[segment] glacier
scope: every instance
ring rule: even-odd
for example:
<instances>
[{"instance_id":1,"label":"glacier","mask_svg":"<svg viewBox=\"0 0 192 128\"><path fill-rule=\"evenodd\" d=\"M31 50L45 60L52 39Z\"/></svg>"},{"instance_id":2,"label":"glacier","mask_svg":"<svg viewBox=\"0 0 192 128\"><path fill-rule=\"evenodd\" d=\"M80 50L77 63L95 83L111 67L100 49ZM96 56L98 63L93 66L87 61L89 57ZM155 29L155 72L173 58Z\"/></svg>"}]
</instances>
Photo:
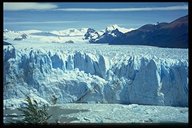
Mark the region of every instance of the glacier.
<instances>
[{"instance_id":1,"label":"glacier","mask_svg":"<svg viewBox=\"0 0 192 128\"><path fill-rule=\"evenodd\" d=\"M4 72L3 76L4 84L4 107L15 107L22 106L21 98L25 98L25 94L29 94L39 101L47 104L51 104L51 98L54 94L58 99L57 103L110 103L133 104L149 105L172 106L188 107L188 49L180 49L162 48L146 46L115 46L95 44L54 44L48 43L42 44L16 43L11 46L3 45L3 68Z\"/></svg>"}]
</instances>

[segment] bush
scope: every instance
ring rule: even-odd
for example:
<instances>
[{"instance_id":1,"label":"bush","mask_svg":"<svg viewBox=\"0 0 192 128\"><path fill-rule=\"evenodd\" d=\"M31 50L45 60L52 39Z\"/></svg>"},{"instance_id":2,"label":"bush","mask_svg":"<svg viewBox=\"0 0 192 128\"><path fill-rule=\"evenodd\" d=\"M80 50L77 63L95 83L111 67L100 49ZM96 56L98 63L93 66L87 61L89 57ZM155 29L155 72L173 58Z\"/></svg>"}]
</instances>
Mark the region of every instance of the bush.
<instances>
[{"instance_id":1,"label":"bush","mask_svg":"<svg viewBox=\"0 0 192 128\"><path fill-rule=\"evenodd\" d=\"M55 95L52 95L51 101L54 106L57 102L57 98L58 99Z\"/></svg>"},{"instance_id":2,"label":"bush","mask_svg":"<svg viewBox=\"0 0 192 128\"><path fill-rule=\"evenodd\" d=\"M47 121L51 116L52 115L48 115L47 108L46 104L45 106L44 104L43 107L39 107L37 102L36 100L32 100L35 102L33 104L32 101L30 97L28 96L27 95L26 102L27 100L26 107L17 109L22 112L24 115L24 119L23 117L22 123L47 123Z\"/></svg>"},{"instance_id":3,"label":"bush","mask_svg":"<svg viewBox=\"0 0 192 128\"><path fill-rule=\"evenodd\" d=\"M64 43L75 43L71 40L67 41Z\"/></svg>"}]
</instances>

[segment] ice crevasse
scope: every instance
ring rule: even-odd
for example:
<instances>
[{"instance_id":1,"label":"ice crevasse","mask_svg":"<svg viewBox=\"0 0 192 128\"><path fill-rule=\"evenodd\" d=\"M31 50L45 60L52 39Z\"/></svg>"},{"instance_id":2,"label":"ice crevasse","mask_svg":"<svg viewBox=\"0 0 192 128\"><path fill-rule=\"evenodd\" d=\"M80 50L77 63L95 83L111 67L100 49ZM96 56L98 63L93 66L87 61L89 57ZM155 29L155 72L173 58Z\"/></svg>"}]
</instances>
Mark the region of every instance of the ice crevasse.
<instances>
[{"instance_id":1,"label":"ice crevasse","mask_svg":"<svg viewBox=\"0 0 192 128\"><path fill-rule=\"evenodd\" d=\"M90 102L97 103L109 103L138 104L170 106L188 106L188 60L165 59L154 57L136 56L117 57L118 61L102 54L94 54L77 51L68 53L61 50L55 51L39 49L26 49L18 50L10 46L8 46L4 48L4 77L3 75L4 83L4 102L6 107L21 105L21 99L25 97L25 94L29 94L39 99L39 102L45 102L49 104L51 100L51 96L54 95L58 98L58 103ZM12 102L17 101L19 102Z\"/></svg>"}]
</instances>

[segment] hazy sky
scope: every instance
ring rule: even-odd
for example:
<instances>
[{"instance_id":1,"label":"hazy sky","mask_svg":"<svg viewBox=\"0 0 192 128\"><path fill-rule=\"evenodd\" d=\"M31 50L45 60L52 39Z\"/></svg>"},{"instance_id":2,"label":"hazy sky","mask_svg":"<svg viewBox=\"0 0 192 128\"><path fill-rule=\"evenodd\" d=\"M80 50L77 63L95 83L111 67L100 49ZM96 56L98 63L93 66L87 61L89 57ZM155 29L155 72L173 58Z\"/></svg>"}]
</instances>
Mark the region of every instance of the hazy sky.
<instances>
[{"instance_id":1,"label":"hazy sky","mask_svg":"<svg viewBox=\"0 0 192 128\"><path fill-rule=\"evenodd\" d=\"M68 28L77 28L90 27L99 30L103 29L107 26L114 24L116 24L122 27L131 28L136 28L140 27L145 24L151 23L154 24L157 22L170 22L180 17L188 14L188 3L180 2L156 2L152 3L142 2L109 3L89 3L85 2L77 3L67 3L63 2L57 3L23 3L19 2L15 3L8 2L8 3L4 2L4 29L15 30L22 30L35 29L48 31L49 30L60 30Z\"/></svg>"}]
</instances>

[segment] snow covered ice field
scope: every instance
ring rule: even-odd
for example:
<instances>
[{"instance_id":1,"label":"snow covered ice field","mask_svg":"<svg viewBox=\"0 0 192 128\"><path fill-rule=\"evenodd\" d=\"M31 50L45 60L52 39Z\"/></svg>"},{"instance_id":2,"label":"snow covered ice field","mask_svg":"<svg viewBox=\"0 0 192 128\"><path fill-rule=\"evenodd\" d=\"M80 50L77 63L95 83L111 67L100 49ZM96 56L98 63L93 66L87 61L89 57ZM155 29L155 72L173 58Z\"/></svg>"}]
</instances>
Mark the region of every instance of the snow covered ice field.
<instances>
[{"instance_id":1,"label":"snow covered ice field","mask_svg":"<svg viewBox=\"0 0 192 128\"><path fill-rule=\"evenodd\" d=\"M20 41L9 39L5 41L14 45L4 45L4 77L4 116L11 111L15 112L15 109L22 106L25 98L24 93L29 95L35 99L41 104L50 104L52 95L58 97L57 106L52 106L50 109L57 107L61 113L57 118L61 118L61 122L68 122L63 119L65 119L72 123L82 122L83 123L104 123L110 122L121 123L119 122L127 123L134 122L138 123L151 122L183 122L188 123L188 49L162 48L147 46L116 45L98 44L89 44L86 42L76 40L71 44L51 41L58 37L29 36L29 38ZM72 112L62 116L62 112L70 108ZM76 104L78 103L89 103L87 104ZM50 122L54 122L53 118Z\"/></svg>"}]
</instances>

